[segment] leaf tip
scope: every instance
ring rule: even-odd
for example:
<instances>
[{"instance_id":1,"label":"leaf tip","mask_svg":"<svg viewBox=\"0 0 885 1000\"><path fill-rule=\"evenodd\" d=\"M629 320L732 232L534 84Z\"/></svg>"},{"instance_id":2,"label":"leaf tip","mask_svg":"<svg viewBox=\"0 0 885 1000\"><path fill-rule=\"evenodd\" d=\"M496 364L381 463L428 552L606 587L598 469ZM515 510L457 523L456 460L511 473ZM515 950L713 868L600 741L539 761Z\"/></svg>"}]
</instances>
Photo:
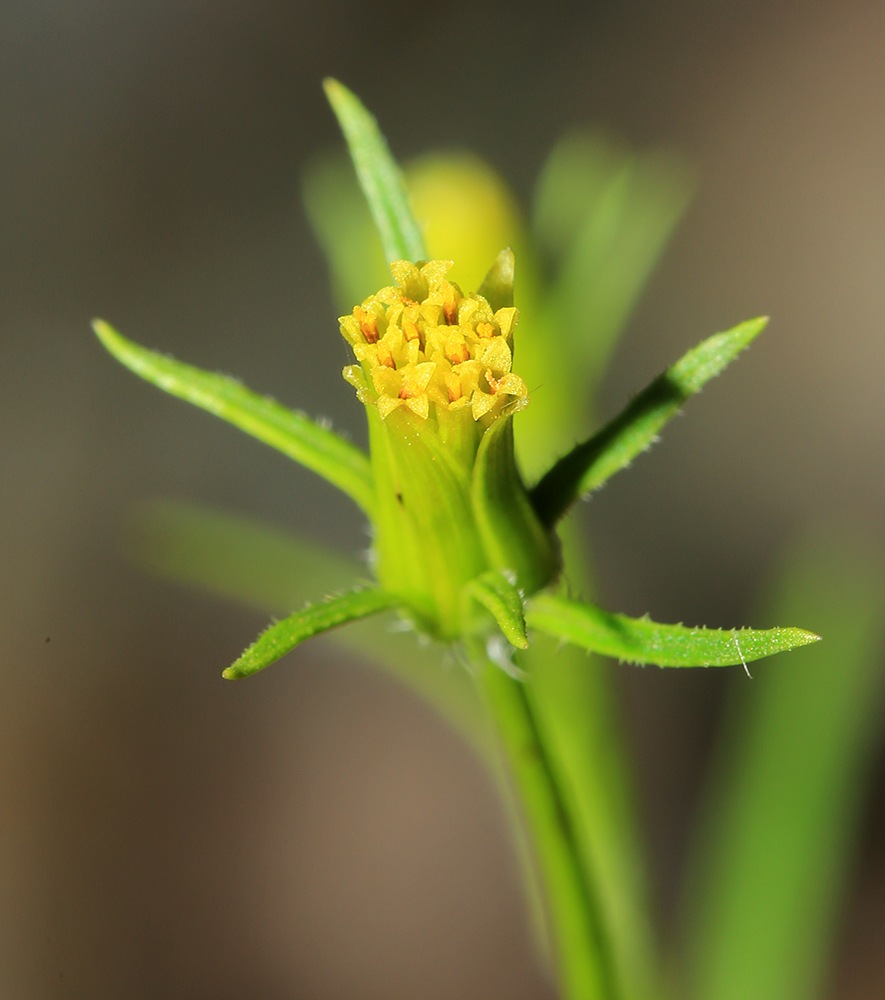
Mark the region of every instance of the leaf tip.
<instances>
[{"instance_id":1,"label":"leaf tip","mask_svg":"<svg viewBox=\"0 0 885 1000\"><path fill-rule=\"evenodd\" d=\"M330 76L323 79L322 85L327 98L333 106L349 93L348 89L335 78Z\"/></svg>"},{"instance_id":2,"label":"leaf tip","mask_svg":"<svg viewBox=\"0 0 885 1000\"><path fill-rule=\"evenodd\" d=\"M127 357L131 354L133 346L125 337L105 321L99 318L95 318L91 322L93 330L103 346L112 355L123 363L127 363Z\"/></svg>"},{"instance_id":3,"label":"leaf tip","mask_svg":"<svg viewBox=\"0 0 885 1000\"><path fill-rule=\"evenodd\" d=\"M347 138L347 126L353 124L355 117L367 119L374 123L374 118L356 94L334 77L326 77L322 84L325 95Z\"/></svg>"},{"instance_id":4,"label":"leaf tip","mask_svg":"<svg viewBox=\"0 0 885 1000\"><path fill-rule=\"evenodd\" d=\"M822 636L803 629L794 629L792 630L795 647L799 647L821 641Z\"/></svg>"},{"instance_id":5,"label":"leaf tip","mask_svg":"<svg viewBox=\"0 0 885 1000\"><path fill-rule=\"evenodd\" d=\"M723 342L729 345L727 351L728 357L725 361L724 367L740 353L752 344L755 339L761 334L768 324L769 316L760 316L741 323L727 332L723 337L728 338Z\"/></svg>"},{"instance_id":6,"label":"leaf tip","mask_svg":"<svg viewBox=\"0 0 885 1000\"><path fill-rule=\"evenodd\" d=\"M246 679L263 668L264 663L256 665L254 659L250 660L248 655L252 647L249 648L244 654L222 672L222 678L226 680L232 680L236 681Z\"/></svg>"},{"instance_id":7,"label":"leaf tip","mask_svg":"<svg viewBox=\"0 0 885 1000\"><path fill-rule=\"evenodd\" d=\"M104 345L107 346L111 343L120 338L120 334L111 327L107 322L100 318L94 318L91 322L92 329Z\"/></svg>"},{"instance_id":8,"label":"leaf tip","mask_svg":"<svg viewBox=\"0 0 885 1000\"><path fill-rule=\"evenodd\" d=\"M767 326L770 320L770 316L763 315L744 322L738 329L743 330L746 344L748 344L758 336Z\"/></svg>"}]
</instances>

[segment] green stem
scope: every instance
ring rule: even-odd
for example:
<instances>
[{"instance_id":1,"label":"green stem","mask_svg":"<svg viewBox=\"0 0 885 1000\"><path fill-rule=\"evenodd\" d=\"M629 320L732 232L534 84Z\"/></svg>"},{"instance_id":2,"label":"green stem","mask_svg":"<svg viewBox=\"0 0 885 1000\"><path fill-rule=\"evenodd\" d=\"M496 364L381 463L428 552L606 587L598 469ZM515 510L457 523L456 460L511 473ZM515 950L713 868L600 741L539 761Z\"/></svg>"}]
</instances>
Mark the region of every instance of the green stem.
<instances>
[{"instance_id":1,"label":"green stem","mask_svg":"<svg viewBox=\"0 0 885 1000\"><path fill-rule=\"evenodd\" d=\"M479 642L469 648L477 686L494 721L524 813L544 889L562 1000L618 1000L620 993L616 985L611 955L597 895L582 859L569 810L537 724L525 684L513 678L491 662Z\"/></svg>"}]
</instances>

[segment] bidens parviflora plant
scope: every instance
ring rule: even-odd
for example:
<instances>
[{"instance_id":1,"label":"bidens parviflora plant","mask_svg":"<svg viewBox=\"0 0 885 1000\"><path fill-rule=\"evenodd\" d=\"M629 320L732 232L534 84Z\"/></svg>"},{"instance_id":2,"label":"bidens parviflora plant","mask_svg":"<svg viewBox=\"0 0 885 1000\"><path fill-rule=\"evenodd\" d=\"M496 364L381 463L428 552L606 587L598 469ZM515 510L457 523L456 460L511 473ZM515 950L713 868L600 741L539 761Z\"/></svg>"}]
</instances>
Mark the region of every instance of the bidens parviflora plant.
<instances>
[{"instance_id":1,"label":"bidens parviflora plant","mask_svg":"<svg viewBox=\"0 0 885 1000\"><path fill-rule=\"evenodd\" d=\"M719 373L763 330L766 319L751 320L699 344L640 393L623 413L557 461L529 490L521 479L513 450L514 418L528 400L527 386L512 370L514 326L514 255L506 249L499 254L477 293L465 295L447 277L449 261L427 260L419 230L409 210L399 172L373 119L349 90L327 81L327 92L342 126L395 279L340 320L358 362L343 372L367 407L370 456L320 423L252 392L227 376L211 374L138 346L99 319L93 326L107 349L142 378L229 421L310 468L350 495L373 523L376 586L361 585L313 604L270 626L223 675L230 679L246 677L274 662L305 639L368 615L395 608L427 636L449 643L488 637L496 627L516 649L529 646L529 627L593 651L629 662L674 666L741 664L818 639L799 628L712 630L627 618L557 594L553 588L561 569L555 525L576 500L602 483L656 441L659 431L688 398Z\"/></svg>"},{"instance_id":2,"label":"bidens parviflora plant","mask_svg":"<svg viewBox=\"0 0 885 1000\"><path fill-rule=\"evenodd\" d=\"M405 195L401 175L374 120L354 95L332 80L325 89L341 124L394 280L339 321L357 361L343 372L367 408L369 454L315 420L251 391L233 379L195 368L139 346L99 320L93 325L100 340L119 361L156 386L215 414L316 472L349 496L373 525L373 582L351 581L352 589L325 596L272 625L223 674L238 679L263 669L309 637L382 611L396 610L421 633L459 650L497 731L522 804L545 896L545 921L563 996L573 1000L629 1000L646 995L634 985L643 975L642 919L624 921L624 900L634 896L624 835L603 832L587 852L576 833L588 819L603 826L615 812L600 806L598 777L608 772L608 757L617 747L592 749L579 740L573 748L586 767L596 762L584 812L576 804L585 791L564 777L550 733L563 724L563 712L539 712L537 683L549 661L543 643L532 643L535 632L623 661L678 667L737 665L815 641L818 637L798 628L715 630L661 624L611 613L558 592L561 563L557 524L571 506L645 451L684 402L733 361L765 327L765 319L751 320L705 340L660 375L615 418L554 462L528 487L517 470L513 429L529 399L528 386L513 367L517 311L514 305L514 254L502 249L477 293L466 294L448 278L450 262L430 259ZM571 697L574 679L592 677L593 666L579 656L562 691L582 733L602 716L585 718L586 702ZM548 391L565 386L571 360L559 344ZM512 645L515 668L526 668L526 681L501 652L500 634ZM419 667L422 654L417 642L412 653Z\"/></svg>"},{"instance_id":3,"label":"bidens parviflora plant","mask_svg":"<svg viewBox=\"0 0 885 1000\"><path fill-rule=\"evenodd\" d=\"M399 597L421 630L443 640L455 640L476 627L477 601L464 587L487 571L499 571L509 585L532 594L550 582L558 569L557 547L551 532L540 524L518 472L513 452L512 418L529 400L525 382L512 371L513 337L518 312L512 305L513 254L503 251L483 288L496 307L481 293L466 295L446 277L452 261L394 262L389 266L397 283L380 290L340 320L341 330L361 364L345 367L344 374L368 409L371 458L376 486L374 565L380 585Z\"/></svg>"}]
</instances>

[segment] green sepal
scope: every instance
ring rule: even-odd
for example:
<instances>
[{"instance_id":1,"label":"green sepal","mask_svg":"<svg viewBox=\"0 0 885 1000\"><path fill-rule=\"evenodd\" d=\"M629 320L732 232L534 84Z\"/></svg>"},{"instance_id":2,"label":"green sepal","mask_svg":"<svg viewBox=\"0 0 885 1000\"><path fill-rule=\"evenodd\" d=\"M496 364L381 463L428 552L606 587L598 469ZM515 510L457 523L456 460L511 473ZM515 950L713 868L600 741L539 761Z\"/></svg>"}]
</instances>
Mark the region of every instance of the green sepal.
<instances>
[{"instance_id":1,"label":"green sepal","mask_svg":"<svg viewBox=\"0 0 885 1000\"><path fill-rule=\"evenodd\" d=\"M558 546L551 533L544 528L535 513L516 465L513 443L512 413L499 417L486 431L479 446L474 466L471 492L474 514L487 559L493 568L514 573L519 587L528 595L544 587L554 578L560 567Z\"/></svg>"},{"instance_id":2,"label":"green sepal","mask_svg":"<svg viewBox=\"0 0 885 1000\"><path fill-rule=\"evenodd\" d=\"M102 320L95 320L92 325L101 342L115 358L146 381L231 423L252 436L277 449L318 474L350 496L370 517L375 507L374 483L368 457L364 452L332 431L299 412L291 410L268 398L258 395L230 377L204 371L145 348L125 338Z\"/></svg>"},{"instance_id":3,"label":"green sepal","mask_svg":"<svg viewBox=\"0 0 885 1000\"><path fill-rule=\"evenodd\" d=\"M414 262L427 258L420 229L409 207L401 171L391 154L386 141L379 129L376 120L352 92L336 80L328 77L324 82L325 93L342 129L359 181L375 222L388 263L402 259Z\"/></svg>"},{"instance_id":4,"label":"green sepal","mask_svg":"<svg viewBox=\"0 0 885 1000\"><path fill-rule=\"evenodd\" d=\"M328 598L324 602L310 606L269 627L222 675L225 679L242 679L270 665L305 640L339 626L394 607L398 602L393 596L377 589L363 589Z\"/></svg>"},{"instance_id":5,"label":"green sepal","mask_svg":"<svg viewBox=\"0 0 885 1000\"><path fill-rule=\"evenodd\" d=\"M526 621L529 626L593 652L631 663L656 665L664 667L726 666L748 663L767 656L818 641L819 636L798 628L720 630L658 624L646 618L637 619L604 611L595 606L570 600L551 594L540 594L526 608Z\"/></svg>"},{"instance_id":6,"label":"green sepal","mask_svg":"<svg viewBox=\"0 0 885 1000\"><path fill-rule=\"evenodd\" d=\"M502 572L493 570L484 573L468 583L465 589L469 595L481 603L495 618L503 634L512 645L520 649L528 648L523 599L518 589Z\"/></svg>"},{"instance_id":7,"label":"green sepal","mask_svg":"<svg viewBox=\"0 0 885 1000\"><path fill-rule=\"evenodd\" d=\"M688 398L699 391L711 379L722 372L758 335L769 321L766 316L740 323L729 331L712 336L687 353L632 400L625 410L594 435L557 461L530 491L531 501L541 522L551 528L580 496L594 490L653 444L662 428L679 410Z\"/></svg>"},{"instance_id":8,"label":"green sepal","mask_svg":"<svg viewBox=\"0 0 885 1000\"><path fill-rule=\"evenodd\" d=\"M507 248L500 251L477 293L488 301L493 311L503 308L513 307L514 297L515 256L511 249Z\"/></svg>"}]
</instances>

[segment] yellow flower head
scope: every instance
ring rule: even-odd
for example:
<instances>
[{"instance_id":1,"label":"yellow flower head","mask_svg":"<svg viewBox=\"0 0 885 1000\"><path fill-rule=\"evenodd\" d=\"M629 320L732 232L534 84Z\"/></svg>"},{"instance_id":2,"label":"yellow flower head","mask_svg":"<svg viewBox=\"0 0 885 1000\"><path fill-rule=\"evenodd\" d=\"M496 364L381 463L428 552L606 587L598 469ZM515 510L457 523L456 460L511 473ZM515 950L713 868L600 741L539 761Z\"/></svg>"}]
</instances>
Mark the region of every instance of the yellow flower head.
<instances>
[{"instance_id":1,"label":"yellow flower head","mask_svg":"<svg viewBox=\"0 0 885 1000\"><path fill-rule=\"evenodd\" d=\"M346 367L343 373L364 404L377 406L382 419L402 406L423 419L437 418L439 411L469 410L473 419L487 426L504 411L519 408L528 402L528 391L523 380L512 372L512 334L518 314L515 308L500 308L494 313L486 299L477 294L465 296L446 276L452 261L429 261L418 266L401 259L389 265L397 285L385 287L339 320L342 334L351 345L360 364Z\"/></svg>"}]
</instances>

